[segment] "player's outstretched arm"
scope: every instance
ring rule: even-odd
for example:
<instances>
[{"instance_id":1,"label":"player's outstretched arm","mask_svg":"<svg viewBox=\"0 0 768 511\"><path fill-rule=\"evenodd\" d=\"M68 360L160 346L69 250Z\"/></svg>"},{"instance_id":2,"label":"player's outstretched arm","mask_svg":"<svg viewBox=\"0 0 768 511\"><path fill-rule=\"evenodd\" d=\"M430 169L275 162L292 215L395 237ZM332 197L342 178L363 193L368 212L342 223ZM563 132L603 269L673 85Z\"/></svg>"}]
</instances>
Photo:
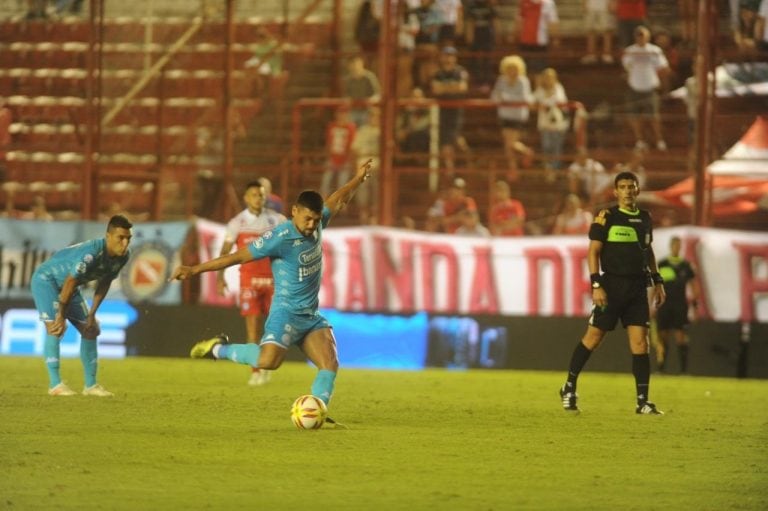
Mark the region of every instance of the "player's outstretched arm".
<instances>
[{"instance_id":1,"label":"player's outstretched arm","mask_svg":"<svg viewBox=\"0 0 768 511\"><path fill-rule=\"evenodd\" d=\"M192 276L205 272L221 270L234 265L241 264L251 261L253 258L247 246L233 253L218 257L209 261L192 266L186 266L182 265L175 268L169 280L184 280Z\"/></svg>"},{"instance_id":2,"label":"player's outstretched arm","mask_svg":"<svg viewBox=\"0 0 768 511\"><path fill-rule=\"evenodd\" d=\"M331 216L335 215L344 208L347 203L351 200L354 194L361 184L365 182L371 175L373 159L369 159L359 167L356 173L350 181L334 192L326 199L325 204L331 212Z\"/></svg>"}]
</instances>

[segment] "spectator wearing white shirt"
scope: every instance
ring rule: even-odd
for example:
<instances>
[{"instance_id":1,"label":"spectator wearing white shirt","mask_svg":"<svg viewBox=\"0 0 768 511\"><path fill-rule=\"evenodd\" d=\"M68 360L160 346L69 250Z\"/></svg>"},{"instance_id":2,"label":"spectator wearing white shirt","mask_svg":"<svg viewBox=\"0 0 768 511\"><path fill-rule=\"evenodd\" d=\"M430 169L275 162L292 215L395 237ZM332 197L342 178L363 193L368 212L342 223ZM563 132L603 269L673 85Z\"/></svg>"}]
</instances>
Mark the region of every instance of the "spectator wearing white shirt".
<instances>
[{"instance_id":1,"label":"spectator wearing white shirt","mask_svg":"<svg viewBox=\"0 0 768 511\"><path fill-rule=\"evenodd\" d=\"M622 65L627 72L629 89L627 97L630 125L636 140L635 146L639 148L647 148L648 146L643 137L643 125L649 123L655 137L657 149L663 151L668 148L663 138L659 113L659 98L657 90L660 85L659 73L664 73L668 68L668 62L662 50L657 46L650 43L651 33L646 27L640 26L635 31L635 44L628 46L624 51L622 58Z\"/></svg>"},{"instance_id":2,"label":"spectator wearing white shirt","mask_svg":"<svg viewBox=\"0 0 768 511\"><path fill-rule=\"evenodd\" d=\"M613 186L613 177L607 173L605 168L602 163L589 157L586 148L579 148L576 159L568 168L569 186L569 192L584 197L588 198L590 207L594 207L601 202L607 192L611 190Z\"/></svg>"}]
</instances>

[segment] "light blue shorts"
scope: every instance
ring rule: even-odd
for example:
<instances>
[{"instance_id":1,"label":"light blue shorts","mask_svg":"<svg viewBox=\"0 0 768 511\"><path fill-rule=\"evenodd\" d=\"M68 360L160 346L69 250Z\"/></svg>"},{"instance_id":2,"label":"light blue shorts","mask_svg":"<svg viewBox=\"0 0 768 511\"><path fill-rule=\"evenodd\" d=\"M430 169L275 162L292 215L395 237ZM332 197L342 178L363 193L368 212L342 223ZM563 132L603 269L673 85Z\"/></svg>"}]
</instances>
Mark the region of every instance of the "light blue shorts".
<instances>
[{"instance_id":1,"label":"light blue shorts","mask_svg":"<svg viewBox=\"0 0 768 511\"><path fill-rule=\"evenodd\" d=\"M300 345L306 336L312 332L324 328L330 328L329 322L317 311L313 313L301 314L297 314L282 310L274 310L270 312L265 323L265 332L261 340L260 344L272 343L287 349L292 345Z\"/></svg>"},{"instance_id":2,"label":"light blue shorts","mask_svg":"<svg viewBox=\"0 0 768 511\"><path fill-rule=\"evenodd\" d=\"M57 285L42 278L33 278L31 281L31 289L34 302L41 321L53 321L59 308L59 296L60 290ZM69 303L68 309L65 313L65 318L74 323L85 323L88 313L88 306L79 289L76 289Z\"/></svg>"}]
</instances>

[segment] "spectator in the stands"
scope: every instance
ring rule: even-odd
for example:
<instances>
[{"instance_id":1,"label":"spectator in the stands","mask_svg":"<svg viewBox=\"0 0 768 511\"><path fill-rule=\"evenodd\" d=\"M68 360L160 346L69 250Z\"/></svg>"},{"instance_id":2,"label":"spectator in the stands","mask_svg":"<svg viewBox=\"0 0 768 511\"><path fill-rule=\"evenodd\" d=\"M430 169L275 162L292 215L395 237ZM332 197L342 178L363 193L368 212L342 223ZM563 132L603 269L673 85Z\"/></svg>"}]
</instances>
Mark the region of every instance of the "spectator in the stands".
<instances>
[{"instance_id":1,"label":"spectator in the stands","mask_svg":"<svg viewBox=\"0 0 768 511\"><path fill-rule=\"evenodd\" d=\"M680 86L679 77L681 60L678 48L669 31L662 29L653 34L652 42L661 49L668 63L668 68L666 71L659 73L660 85L660 93L667 94L672 90Z\"/></svg>"},{"instance_id":2,"label":"spectator in the stands","mask_svg":"<svg viewBox=\"0 0 768 511\"><path fill-rule=\"evenodd\" d=\"M474 82L482 93L487 94L492 86L495 66L491 64L491 55L501 34L500 23L495 0L468 0L465 5L465 40L470 50L473 54L468 66Z\"/></svg>"},{"instance_id":3,"label":"spectator in the stands","mask_svg":"<svg viewBox=\"0 0 768 511\"><path fill-rule=\"evenodd\" d=\"M660 48L650 42L652 33L645 27L641 26L635 29L635 43L626 48L622 57L622 65L627 72L628 86L627 104L629 112L629 122L636 141L636 147L647 148L647 144L644 140L644 126L650 124L656 143L656 148L661 151L667 150L667 145L662 134L660 114L658 89L661 83L659 75L667 72L668 68L667 60Z\"/></svg>"},{"instance_id":4,"label":"spectator in the stands","mask_svg":"<svg viewBox=\"0 0 768 511\"><path fill-rule=\"evenodd\" d=\"M374 0L363 0L358 9L354 27L354 38L359 47L361 54L366 56L370 65L373 65L374 56L378 53L378 48L381 25L379 15L374 8Z\"/></svg>"},{"instance_id":5,"label":"spectator in the stands","mask_svg":"<svg viewBox=\"0 0 768 511\"><path fill-rule=\"evenodd\" d=\"M737 43L741 48L750 49L756 45L755 38L758 15L761 5L761 0L739 0L739 34L736 39Z\"/></svg>"},{"instance_id":6,"label":"spectator in the stands","mask_svg":"<svg viewBox=\"0 0 768 511\"><path fill-rule=\"evenodd\" d=\"M546 54L550 46L559 47L559 18L556 4L554 0L520 0L516 21L516 34L520 49L527 57L528 66L531 72L535 75L547 66Z\"/></svg>"},{"instance_id":7,"label":"spectator in the stands","mask_svg":"<svg viewBox=\"0 0 768 511\"><path fill-rule=\"evenodd\" d=\"M435 0L435 4L440 16L440 26L438 38L439 44L446 45L455 45L458 39L463 32L463 9L462 0Z\"/></svg>"},{"instance_id":8,"label":"spectator in the stands","mask_svg":"<svg viewBox=\"0 0 768 511\"><path fill-rule=\"evenodd\" d=\"M362 56L354 56L349 60L348 67L348 73L344 80L344 95L352 101L352 105L350 111L350 118L358 128L366 124L370 107L369 102L378 101L381 92L379 80L374 73L366 68Z\"/></svg>"},{"instance_id":9,"label":"spectator in the stands","mask_svg":"<svg viewBox=\"0 0 768 511\"><path fill-rule=\"evenodd\" d=\"M415 38L419 31L419 20L415 13L409 9L407 2L403 1L397 2L398 32L397 68L396 87L398 97L407 97L411 92L413 88L413 75L412 71L414 63Z\"/></svg>"},{"instance_id":10,"label":"spectator in the stands","mask_svg":"<svg viewBox=\"0 0 768 511\"><path fill-rule=\"evenodd\" d=\"M617 36L619 47L624 48L632 44L635 39L635 29L646 24L647 8L646 0L615 0L615 11L617 27Z\"/></svg>"},{"instance_id":11,"label":"spectator in the stands","mask_svg":"<svg viewBox=\"0 0 768 511\"><path fill-rule=\"evenodd\" d=\"M399 118L396 132L401 151L405 153L428 153L430 146L430 110L423 92L420 88L414 88L409 99L419 102L402 106Z\"/></svg>"},{"instance_id":12,"label":"spectator in the stands","mask_svg":"<svg viewBox=\"0 0 768 511\"><path fill-rule=\"evenodd\" d=\"M522 236L525 232L526 213L523 204L518 200L511 198L511 192L509 184L505 181L499 180L494 184L488 220L490 233L494 236Z\"/></svg>"},{"instance_id":13,"label":"spectator in the stands","mask_svg":"<svg viewBox=\"0 0 768 511\"><path fill-rule=\"evenodd\" d=\"M762 52L768 52L768 0L762 0L757 16L757 20L755 26L755 39L757 48Z\"/></svg>"},{"instance_id":14,"label":"spectator in the stands","mask_svg":"<svg viewBox=\"0 0 768 511\"><path fill-rule=\"evenodd\" d=\"M457 50L453 47L444 47L440 54L438 71L433 75L431 85L432 95L439 100L453 100L465 98L468 90L469 76L466 70L457 63ZM463 118L463 109L455 106L440 106L439 127L440 150L446 172L449 176L453 175L455 168L455 155L456 149L467 151L466 142L462 134Z\"/></svg>"},{"instance_id":15,"label":"spectator in the stands","mask_svg":"<svg viewBox=\"0 0 768 511\"><path fill-rule=\"evenodd\" d=\"M332 191L339 188L348 181L353 163L352 144L355 138L356 126L349 118L349 105L341 105L335 110L334 119L326 126L326 151L327 155L326 166L322 176L320 192L323 197L328 197Z\"/></svg>"},{"instance_id":16,"label":"spectator in the stands","mask_svg":"<svg viewBox=\"0 0 768 511\"><path fill-rule=\"evenodd\" d=\"M368 160L372 160L372 167L371 176L366 186L359 189L354 198L357 208L360 225L376 224L377 220L373 213L378 210L378 199L380 155L380 121L380 107L371 107L366 124L358 128L351 146L352 154L353 152L358 167L362 165Z\"/></svg>"},{"instance_id":17,"label":"spectator in the stands","mask_svg":"<svg viewBox=\"0 0 768 511\"><path fill-rule=\"evenodd\" d=\"M553 234L584 234L588 233L593 219L593 214L582 208L579 196L575 194L568 194L564 200L563 208L561 213L557 215L553 229Z\"/></svg>"},{"instance_id":18,"label":"spectator in the stands","mask_svg":"<svg viewBox=\"0 0 768 511\"><path fill-rule=\"evenodd\" d=\"M447 188L441 192L440 196L427 212L427 221L426 230L434 232L454 233L462 224L463 211L472 211L477 212L477 206L475 200L466 194L466 183L464 179L456 177L452 180Z\"/></svg>"},{"instance_id":19,"label":"spectator in the stands","mask_svg":"<svg viewBox=\"0 0 768 511\"><path fill-rule=\"evenodd\" d=\"M523 143L522 139L530 114L529 106L533 101L530 82L526 74L526 65L522 58L516 55L512 55L502 58L500 65L500 74L491 93L491 99L498 103L519 103L515 105L500 105L496 111L500 122L505 152L508 168L508 180L515 181L519 180L518 163L518 154L523 156L522 166L530 166L534 151Z\"/></svg>"},{"instance_id":20,"label":"spectator in the stands","mask_svg":"<svg viewBox=\"0 0 768 511\"><path fill-rule=\"evenodd\" d=\"M253 94L259 97L268 97L278 94L276 88L287 79L287 73L283 68L283 53L287 50L296 49L293 45L281 42L265 27L260 26L256 30L253 56L245 62L244 67L249 77L253 82Z\"/></svg>"},{"instance_id":21,"label":"spectator in the stands","mask_svg":"<svg viewBox=\"0 0 768 511\"><path fill-rule=\"evenodd\" d=\"M437 69L438 40L441 23L440 16L433 0L421 0L421 5L412 11L418 19L419 29L415 37L415 57L413 76L416 86L426 89L429 87L431 78Z\"/></svg>"},{"instance_id":22,"label":"spectator in the stands","mask_svg":"<svg viewBox=\"0 0 768 511\"><path fill-rule=\"evenodd\" d=\"M538 112L537 125L540 134L542 155L543 156L546 175L546 180L551 183L555 180L555 171L561 168L561 160L565 137L569 124L569 120L564 110L567 97L564 89L558 78L556 70L552 68L546 68L540 75L539 84L533 94Z\"/></svg>"},{"instance_id":23,"label":"spectator in the stands","mask_svg":"<svg viewBox=\"0 0 768 511\"><path fill-rule=\"evenodd\" d=\"M584 12L584 27L587 32L586 42L587 44L586 54L580 61L585 64L590 64L598 62L598 37L602 43L602 49L599 58L603 63L610 64L614 62L613 53L613 40L615 24L615 20L611 8L613 4L613 0L582 0L582 4Z\"/></svg>"},{"instance_id":24,"label":"spectator in the stands","mask_svg":"<svg viewBox=\"0 0 768 511\"><path fill-rule=\"evenodd\" d=\"M600 204L605 196L606 192L613 188L613 177L607 173L605 168L602 163L591 158L586 148L583 147L578 149L576 158L572 164L568 167L569 187L569 192L588 199L590 207L594 208Z\"/></svg>"},{"instance_id":25,"label":"spectator in the stands","mask_svg":"<svg viewBox=\"0 0 768 511\"><path fill-rule=\"evenodd\" d=\"M683 45L689 48L695 47L697 33L696 28L698 13L698 0L678 0L678 8L680 19L681 36Z\"/></svg>"},{"instance_id":26,"label":"spectator in the stands","mask_svg":"<svg viewBox=\"0 0 768 511\"><path fill-rule=\"evenodd\" d=\"M461 215L461 225L456 229L455 234L459 235L470 236L488 237L491 236L489 229L483 225L480 220L478 211L464 210Z\"/></svg>"}]
</instances>

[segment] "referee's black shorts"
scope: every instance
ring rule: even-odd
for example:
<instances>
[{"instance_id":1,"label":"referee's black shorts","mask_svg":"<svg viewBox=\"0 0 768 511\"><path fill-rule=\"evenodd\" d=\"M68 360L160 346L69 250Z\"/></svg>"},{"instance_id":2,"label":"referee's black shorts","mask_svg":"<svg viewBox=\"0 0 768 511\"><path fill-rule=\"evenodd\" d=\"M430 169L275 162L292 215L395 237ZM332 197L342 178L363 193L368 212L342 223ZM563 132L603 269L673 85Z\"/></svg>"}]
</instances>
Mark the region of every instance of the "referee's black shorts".
<instances>
[{"instance_id":1,"label":"referee's black shorts","mask_svg":"<svg viewBox=\"0 0 768 511\"><path fill-rule=\"evenodd\" d=\"M603 331L610 331L614 330L619 319L620 319L624 328L632 325L648 327L650 315L647 291L648 281L646 275L624 276L605 274L602 277L602 285L607 295L607 305L604 309L593 306L592 313L589 320L589 324Z\"/></svg>"},{"instance_id":2,"label":"referee's black shorts","mask_svg":"<svg viewBox=\"0 0 768 511\"><path fill-rule=\"evenodd\" d=\"M683 330L689 322L688 315L688 305L685 298L681 299L673 299L668 296L667 299L658 310L656 315L658 330Z\"/></svg>"}]
</instances>

